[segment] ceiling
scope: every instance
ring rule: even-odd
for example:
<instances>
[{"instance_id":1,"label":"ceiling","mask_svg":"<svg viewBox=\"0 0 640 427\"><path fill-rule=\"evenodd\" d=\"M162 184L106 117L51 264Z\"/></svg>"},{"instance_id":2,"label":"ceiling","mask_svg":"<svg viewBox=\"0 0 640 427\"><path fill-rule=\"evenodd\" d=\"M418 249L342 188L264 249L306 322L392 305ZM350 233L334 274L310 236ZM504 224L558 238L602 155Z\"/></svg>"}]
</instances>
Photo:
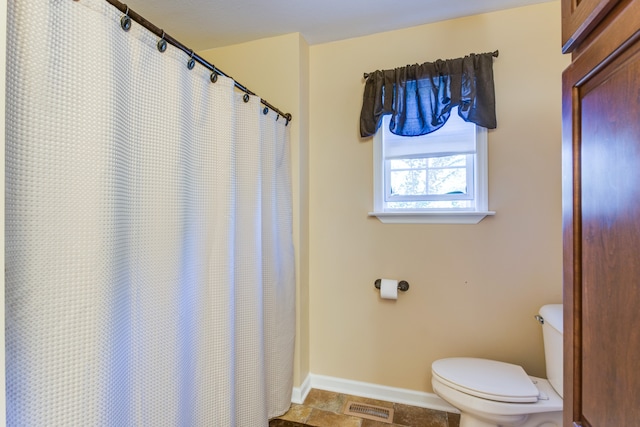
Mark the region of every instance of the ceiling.
<instances>
[{"instance_id":1,"label":"ceiling","mask_svg":"<svg viewBox=\"0 0 640 427\"><path fill-rule=\"evenodd\" d=\"M263 38L299 32L309 44L323 43L482 13L545 2L550 0L331 0L125 0L121 0L130 8L189 48L196 50L225 46Z\"/></svg>"}]
</instances>

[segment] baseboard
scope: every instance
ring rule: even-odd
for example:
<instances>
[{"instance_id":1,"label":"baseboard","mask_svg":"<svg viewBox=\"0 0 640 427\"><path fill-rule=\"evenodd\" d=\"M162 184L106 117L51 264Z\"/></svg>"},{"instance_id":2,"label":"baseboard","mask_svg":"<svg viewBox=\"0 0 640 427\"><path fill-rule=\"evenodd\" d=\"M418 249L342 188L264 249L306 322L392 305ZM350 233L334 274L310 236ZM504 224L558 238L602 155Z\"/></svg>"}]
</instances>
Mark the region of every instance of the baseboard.
<instances>
[{"instance_id":1,"label":"baseboard","mask_svg":"<svg viewBox=\"0 0 640 427\"><path fill-rule=\"evenodd\" d=\"M437 410L455 413L460 413L457 409L453 407L435 394L368 383L333 377L318 375L310 373L305 379L300 387L293 387L292 403L302 404L309 392L312 388L386 401Z\"/></svg>"},{"instance_id":2,"label":"baseboard","mask_svg":"<svg viewBox=\"0 0 640 427\"><path fill-rule=\"evenodd\" d=\"M301 404L303 403L312 387L311 386L311 375L309 374L304 380L300 387L293 387L292 397L291 399L292 403Z\"/></svg>"}]
</instances>

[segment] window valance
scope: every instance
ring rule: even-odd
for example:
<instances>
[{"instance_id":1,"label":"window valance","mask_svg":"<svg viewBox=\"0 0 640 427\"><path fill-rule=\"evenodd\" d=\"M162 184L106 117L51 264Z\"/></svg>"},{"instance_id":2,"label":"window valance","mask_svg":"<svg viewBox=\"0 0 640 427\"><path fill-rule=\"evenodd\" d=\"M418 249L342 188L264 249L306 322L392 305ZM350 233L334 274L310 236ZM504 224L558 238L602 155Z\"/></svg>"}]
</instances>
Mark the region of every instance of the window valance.
<instances>
[{"instance_id":1,"label":"window valance","mask_svg":"<svg viewBox=\"0 0 640 427\"><path fill-rule=\"evenodd\" d=\"M489 129L496 128L495 101L493 74L493 58L498 56L498 51L490 53L472 54L459 59L440 60L407 66L390 70L376 71L368 75L365 87L360 122L361 137L373 136L380 126L382 115L391 114L390 131L395 134L405 136L423 135L439 129L448 120L452 107L458 106L458 113L464 120Z\"/></svg>"}]
</instances>

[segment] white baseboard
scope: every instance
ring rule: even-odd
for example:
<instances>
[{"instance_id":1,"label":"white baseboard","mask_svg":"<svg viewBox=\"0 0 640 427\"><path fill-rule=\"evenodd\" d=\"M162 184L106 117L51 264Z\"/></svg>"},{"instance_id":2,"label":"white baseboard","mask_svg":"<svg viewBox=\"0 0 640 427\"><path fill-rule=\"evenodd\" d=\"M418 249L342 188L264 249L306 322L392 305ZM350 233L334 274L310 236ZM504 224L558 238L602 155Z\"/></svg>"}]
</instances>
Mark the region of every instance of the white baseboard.
<instances>
[{"instance_id":1,"label":"white baseboard","mask_svg":"<svg viewBox=\"0 0 640 427\"><path fill-rule=\"evenodd\" d=\"M437 410L455 413L459 413L459 411L435 394L368 383L333 377L318 375L310 373L305 379L300 387L293 387L292 403L302 404L309 392L312 388L386 401Z\"/></svg>"},{"instance_id":2,"label":"white baseboard","mask_svg":"<svg viewBox=\"0 0 640 427\"><path fill-rule=\"evenodd\" d=\"M303 403L312 387L311 386L311 375L308 375L303 382L300 387L293 387L292 397L291 399L292 403L301 404Z\"/></svg>"}]
</instances>

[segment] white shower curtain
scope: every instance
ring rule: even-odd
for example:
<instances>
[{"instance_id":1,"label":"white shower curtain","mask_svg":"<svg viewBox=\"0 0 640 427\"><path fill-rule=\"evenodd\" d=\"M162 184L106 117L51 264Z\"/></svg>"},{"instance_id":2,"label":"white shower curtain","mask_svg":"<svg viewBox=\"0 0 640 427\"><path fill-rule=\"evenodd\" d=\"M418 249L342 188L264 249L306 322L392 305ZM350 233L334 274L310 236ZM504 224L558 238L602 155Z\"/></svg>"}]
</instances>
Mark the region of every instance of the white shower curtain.
<instances>
[{"instance_id":1,"label":"white shower curtain","mask_svg":"<svg viewBox=\"0 0 640 427\"><path fill-rule=\"evenodd\" d=\"M157 37L135 23L127 33L120 26L121 13L103 0L24 0L8 2L6 189L6 356L8 423L12 426L158 426L265 427L269 418L287 411L291 396L294 329L294 284L288 132L284 119L273 112L264 112L259 98L251 96L246 103L230 79L221 77L213 84L204 66L187 69L188 55L171 46L162 54L156 47Z\"/></svg>"}]
</instances>

